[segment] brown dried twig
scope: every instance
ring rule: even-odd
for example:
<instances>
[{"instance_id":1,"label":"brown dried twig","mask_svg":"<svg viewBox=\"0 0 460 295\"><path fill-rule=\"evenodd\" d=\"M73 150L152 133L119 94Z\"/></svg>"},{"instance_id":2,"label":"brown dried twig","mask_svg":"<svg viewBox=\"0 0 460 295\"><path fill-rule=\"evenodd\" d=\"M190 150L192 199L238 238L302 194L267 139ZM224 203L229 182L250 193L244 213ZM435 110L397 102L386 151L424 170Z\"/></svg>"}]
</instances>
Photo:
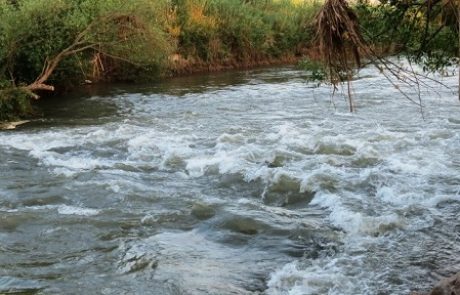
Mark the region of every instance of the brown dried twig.
<instances>
[{"instance_id":1,"label":"brown dried twig","mask_svg":"<svg viewBox=\"0 0 460 295\"><path fill-rule=\"evenodd\" d=\"M371 64L375 66L384 76L406 99L420 107L423 116L423 108L421 96L421 86L432 87L423 80L428 80L449 88L448 86L439 81L422 74L416 72L410 64L409 70L378 54L364 39L359 25L359 21L356 15L345 0L327 0L315 18L316 24L316 42L318 46L321 59L327 71L329 80L333 86L335 93L338 84L347 81L349 106L350 111L354 112L354 105L351 88L351 79L354 72L362 66L361 62L364 58ZM406 85L414 89L418 96L417 102L399 87L398 82Z\"/></svg>"}]
</instances>

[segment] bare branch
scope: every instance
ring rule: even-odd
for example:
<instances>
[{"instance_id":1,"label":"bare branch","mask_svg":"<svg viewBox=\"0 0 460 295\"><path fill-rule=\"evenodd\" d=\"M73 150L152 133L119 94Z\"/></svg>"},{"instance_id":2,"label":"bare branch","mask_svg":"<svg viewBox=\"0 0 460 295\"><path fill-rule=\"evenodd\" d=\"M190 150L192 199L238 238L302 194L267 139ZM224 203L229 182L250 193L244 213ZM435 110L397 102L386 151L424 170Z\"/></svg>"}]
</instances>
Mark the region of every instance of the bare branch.
<instances>
[{"instance_id":1,"label":"bare branch","mask_svg":"<svg viewBox=\"0 0 460 295\"><path fill-rule=\"evenodd\" d=\"M126 57L120 55L112 54L102 48L109 46L114 46L129 42L137 36L143 36L145 28L143 24L135 18L129 15L116 13L107 15L94 20L85 28L81 32L77 34L73 42L67 47L63 49L53 57L46 57L43 68L40 74L33 83L22 88L33 97L38 100L39 96L34 92L39 91L54 91L54 87L46 83L59 65L65 58L88 50L92 50L105 56L140 67L138 64ZM134 26L129 26L129 30L123 32L123 36L118 36L114 41L108 42L90 35L92 34L99 34L103 36L108 31L100 31L100 28L107 24L111 26L115 25L120 27L125 28L126 24L122 22L128 22ZM91 41L91 37L96 38Z\"/></svg>"}]
</instances>

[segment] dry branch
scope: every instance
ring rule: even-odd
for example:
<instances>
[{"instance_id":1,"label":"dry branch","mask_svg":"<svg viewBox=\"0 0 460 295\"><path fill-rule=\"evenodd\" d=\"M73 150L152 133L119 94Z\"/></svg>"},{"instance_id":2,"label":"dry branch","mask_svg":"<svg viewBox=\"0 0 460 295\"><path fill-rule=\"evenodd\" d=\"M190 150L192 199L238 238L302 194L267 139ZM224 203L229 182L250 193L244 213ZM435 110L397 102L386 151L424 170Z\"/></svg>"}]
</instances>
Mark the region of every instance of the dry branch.
<instances>
[{"instance_id":1,"label":"dry branch","mask_svg":"<svg viewBox=\"0 0 460 295\"><path fill-rule=\"evenodd\" d=\"M316 18L316 28L317 40L320 54L328 72L330 81L334 87L334 92L337 88L337 85L344 80L349 80L352 75L353 71L361 66L361 51L367 47L363 39L360 31L357 17L345 0L327 0L318 14ZM350 111L354 112L353 102L350 89L348 89ZM353 59L348 58L352 55ZM350 83L348 83L348 88L350 87Z\"/></svg>"},{"instance_id":2,"label":"dry branch","mask_svg":"<svg viewBox=\"0 0 460 295\"><path fill-rule=\"evenodd\" d=\"M316 40L320 53L320 57L326 69L335 93L338 84L347 81L349 106L350 111L354 112L354 105L351 88L351 79L355 70L360 68L362 59L367 59L369 63L374 65L395 88L407 99L420 107L423 117L423 109L420 91L420 85L430 87L423 79L433 81L443 86L447 87L446 85L425 75L416 72L411 65L409 69L404 68L375 52L372 47L367 44L362 35L360 28L359 21L356 15L345 0L327 0L316 17ZM418 97L418 102L413 99L399 87L397 82L402 83L414 89ZM442 0L428 0L419 6L419 9L426 4L430 10L434 2L439 2ZM460 13L460 1L456 0L443 0L452 3L456 1L458 4L457 20ZM460 29L460 19L459 21L459 31Z\"/></svg>"},{"instance_id":3,"label":"dry branch","mask_svg":"<svg viewBox=\"0 0 460 295\"><path fill-rule=\"evenodd\" d=\"M36 94L37 91L55 91L54 86L47 84L47 82L61 62L66 58L91 49L99 57L102 55L112 59L139 66L129 58L130 54L129 50L120 54L115 54L107 52L104 48L111 47L122 47L136 37L144 38L147 30L143 23L135 16L123 14L110 14L94 20L76 36L72 44L54 56L46 58L42 71L34 82L21 88L33 98L39 99L39 95ZM115 29L115 36L111 33ZM108 35L112 39L106 40Z\"/></svg>"}]
</instances>

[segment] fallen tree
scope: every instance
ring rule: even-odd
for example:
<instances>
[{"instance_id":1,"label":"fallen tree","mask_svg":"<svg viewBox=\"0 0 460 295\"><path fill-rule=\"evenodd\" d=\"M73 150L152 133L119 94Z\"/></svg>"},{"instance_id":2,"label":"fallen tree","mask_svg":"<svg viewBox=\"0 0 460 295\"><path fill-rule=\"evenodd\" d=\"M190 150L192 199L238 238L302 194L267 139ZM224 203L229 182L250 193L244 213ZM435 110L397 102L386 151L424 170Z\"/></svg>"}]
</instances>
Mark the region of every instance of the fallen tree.
<instances>
[{"instance_id":1,"label":"fallen tree","mask_svg":"<svg viewBox=\"0 0 460 295\"><path fill-rule=\"evenodd\" d=\"M0 16L3 20L0 24L0 105L0 121L9 119L27 108L17 106L30 104L24 97L38 99L42 93L55 91L55 82L61 86L67 83L80 83L85 80L110 79L118 75L138 71L142 71L154 77L153 71L158 71L172 51L172 42L166 35L161 26L162 19L154 14L164 15L157 11L166 8L166 2L156 2L140 0L135 3L126 3L120 0L107 2L84 0L77 1L69 0L59 0L51 2L44 0L21 0L14 3L4 0L0 0Z\"/></svg>"}]
</instances>

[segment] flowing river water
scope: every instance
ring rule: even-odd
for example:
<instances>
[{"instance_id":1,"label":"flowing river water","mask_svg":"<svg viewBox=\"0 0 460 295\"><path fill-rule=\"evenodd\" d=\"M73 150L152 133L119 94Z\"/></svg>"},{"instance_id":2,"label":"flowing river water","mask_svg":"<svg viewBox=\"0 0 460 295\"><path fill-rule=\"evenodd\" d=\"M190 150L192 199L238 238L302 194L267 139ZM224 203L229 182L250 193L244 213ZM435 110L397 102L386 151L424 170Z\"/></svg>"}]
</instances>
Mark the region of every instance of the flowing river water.
<instances>
[{"instance_id":1,"label":"flowing river water","mask_svg":"<svg viewBox=\"0 0 460 295\"><path fill-rule=\"evenodd\" d=\"M135 86L113 86L108 89L90 89L94 93L55 98L41 101L44 118L22 126L15 131L0 131L0 293L43 294L264 294L271 295L330 294L341 295L364 294L408 294L414 290L427 291L439 278L460 270L460 104L453 90L433 84L434 89L423 89L424 115L373 69L365 69L353 84L358 113L350 114L340 92L331 102L331 89L327 86L316 87L304 79L303 73L291 68L278 68L171 79L157 84ZM443 78L444 83L455 87L457 77Z\"/></svg>"}]
</instances>

